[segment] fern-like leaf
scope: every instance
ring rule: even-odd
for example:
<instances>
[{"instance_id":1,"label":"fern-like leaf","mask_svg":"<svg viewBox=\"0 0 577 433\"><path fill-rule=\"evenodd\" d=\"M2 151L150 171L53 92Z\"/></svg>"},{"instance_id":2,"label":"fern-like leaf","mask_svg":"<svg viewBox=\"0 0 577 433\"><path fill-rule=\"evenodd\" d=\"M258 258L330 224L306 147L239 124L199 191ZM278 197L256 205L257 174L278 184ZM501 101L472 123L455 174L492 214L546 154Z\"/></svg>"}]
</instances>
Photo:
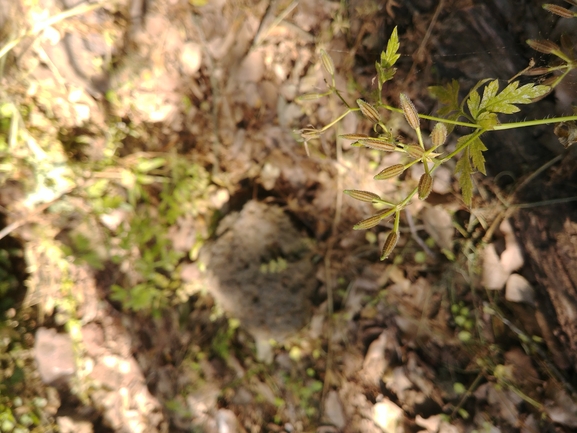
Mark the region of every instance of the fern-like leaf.
<instances>
[{"instance_id":1,"label":"fern-like leaf","mask_svg":"<svg viewBox=\"0 0 577 433\"><path fill-rule=\"evenodd\" d=\"M530 83L519 87L519 82L515 81L511 83L500 92L498 92L499 87L498 80L494 80L487 85L484 90L483 97L478 107L478 112L486 112L510 114L517 112L521 110L514 104L529 104L536 98L543 96L549 92L549 86L541 85L537 85ZM474 115L475 119L478 116Z\"/></svg>"},{"instance_id":2,"label":"fern-like leaf","mask_svg":"<svg viewBox=\"0 0 577 433\"><path fill-rule=\"evenodd\" d=\"M396 72L395 64L400 57L398 50L400 46L397 27L395 27L388 41L386 50L382 52L380 60L375 63L377 74L379 91L381 91L384 83L392 79Z\"/></svg>"},{"instance_id":3,"label":"fern-like leaf","mask_svg":"<svg viewBox=\"0 0 577 433\"><path fill-rule=\"evenodd\" d=\"M473 191L473 185L471 177L472 173L472 168L469 153L469 149L467 148L461 158L457 163L455 167L455 172L458 176L459 185L462 191L462 196L464 201L467 206L471 206Z\"/></svg>"}]
</instances>

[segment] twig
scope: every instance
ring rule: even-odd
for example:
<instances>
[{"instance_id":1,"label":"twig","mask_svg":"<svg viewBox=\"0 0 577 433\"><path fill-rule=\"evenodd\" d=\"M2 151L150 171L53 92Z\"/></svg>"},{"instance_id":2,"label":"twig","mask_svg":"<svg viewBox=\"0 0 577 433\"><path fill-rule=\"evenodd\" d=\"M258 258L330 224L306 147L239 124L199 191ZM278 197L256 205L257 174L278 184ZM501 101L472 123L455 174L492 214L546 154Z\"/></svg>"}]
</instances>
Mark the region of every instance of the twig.
<instances>
[{"instance_id":1,"label":"twig","mask_svg":"<svg viewBox=\"0 0 577 433\"><path fill-rule=\"evenodd\" d=\"M426 254L434 258L435 254L418 235L411 213L408 207L404 209L407 220L412 238L416 241L418 245L422 247Z\"/></svg>"}]
</instances>

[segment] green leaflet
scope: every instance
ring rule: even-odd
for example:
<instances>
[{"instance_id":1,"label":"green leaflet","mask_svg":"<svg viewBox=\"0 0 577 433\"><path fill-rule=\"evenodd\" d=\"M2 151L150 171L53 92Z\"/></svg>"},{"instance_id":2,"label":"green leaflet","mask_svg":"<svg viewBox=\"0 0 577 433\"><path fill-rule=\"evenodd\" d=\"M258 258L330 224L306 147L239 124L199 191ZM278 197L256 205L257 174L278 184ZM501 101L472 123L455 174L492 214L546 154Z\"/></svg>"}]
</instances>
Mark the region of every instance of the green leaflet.
<instances>
[{"instance_id":1,"label":"green leaflet","mask_svg":"<svg viewBox=\"0 0 577 433\"><path fill-rule=\"evenodd\" d=\"M398 50L400 46L398 36L397 26L395 27L388 41L386 50L381 53L380 62L376 62L375 65L377 73L379 90L382 90L382 85L393 78L396 71L394 65L400 57Z\"/></svg>"},{"instance_id":2,"label":"green leaflet","mask_svg":"<svg viewBox=\"0 0 577 433\"><path fill-rule=\"evenodd\" d=\"M397 53L400 46L398 35L397 27L395 27L388 41L386 51L381 53L381 59L380 63L383 68L392 68L396 62L400 58L400 54Z\"/></svg>"},{"instance_id":3,"label":"green leaflet","mask_svg":"<svg viewBox=\"0 0 577 433\"><path fill-rule=\"evenodd\" d=\"M473 166L480 172L484 175L486 175L485 163L485 159L482 153L487 150L487 149L483 142L478 137L470 144L469 149L470 156Z\"/></svg>"},{"instance_id":4,"label":"green leaflet","mask_svg":"<svg viewBox=\"0 0 577 433\"><path fill-rule=\"evenodd\" d=\"M469 154L469 148L467 148L461 158L457 163L455 167L455 173L459 176L458 180L462 191L462 196L464 201L467 206L471 206L473 191L473 186L471 178L472 170Z\"/></svg>"},{"instance_id":5,"label":"green leaflet","mask_svg":"<svg viewBox=\"0 0 577 433\"><path fill-rule=\"evenodd\" d=\"M481 80L470 93L467 101L467 105L473 118L476 119L483 113L498 113L511 114L521 110L514 104L526 104L531 103L533 99L543 96L550 91L549 86L537 85L530 83L519 87L519 82L515 81L511 83L500 92L498 80L492 80L484 87L482 99L477 90L483 83Z\"/></svg>"},{"instance_id":6,"label":"green leaflet","mask_svg":"<svg viewBox=\"0 0 577 433\"><path fill-rule=\"evenodd\" d=\"M441 105L438 111L438 114L443 117L455 111L460 112L461 110L459 102L459 85L458 81L453 79L452 81L444 86L430 86L429 91L433 97L437 99Z\"/></svg>"}]
</instances>

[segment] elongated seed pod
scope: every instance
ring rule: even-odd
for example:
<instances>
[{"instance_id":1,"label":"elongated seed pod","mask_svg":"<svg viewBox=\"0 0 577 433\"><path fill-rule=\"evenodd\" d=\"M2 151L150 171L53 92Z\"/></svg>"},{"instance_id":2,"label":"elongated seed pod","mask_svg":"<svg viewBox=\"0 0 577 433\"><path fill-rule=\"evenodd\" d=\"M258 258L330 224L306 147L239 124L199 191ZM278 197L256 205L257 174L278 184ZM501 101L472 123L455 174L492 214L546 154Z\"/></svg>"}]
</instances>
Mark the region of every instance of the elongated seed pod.
<instances>
[{"instance_id":1,"label":"elongated seed pod","mask_svg":"<svg viewBox=\"0 0 577 433\"><path fill-rule=\"evenodd\" d=\"M361 221L354 226L353 227L354 230L365 230L374 227L380 223L380 221L390 216L395 212L395 208L390 209L385 209L380 211L374 215L368 218Z\"/></svg>"},{"instance_id":2,"label":"elongated seed pod","mask_svg":"<svg viewBox=\"0 0 577 433\"><path fill-rule=\"evenodd\" d=\"M366 202L370 202L379 201L381 197L374 193L366 191L356 190L345 190L344 193L355 199Z\"/></svg>"},{"instance_id":3,"label":"elongated seed pod","mask_svg":"<svg viewBox=\"0 0 577 433\"><path fill-rule=\"evenodd\" d=\"M431 140L434 147L442 146L445 142L447 137L447 130L446 126L442 123L436 123L431 133Z\"/></svg>"},{"instance_id":4,"label":"elongated seed pod","mask_svg":"<svg viewBox=\"0 0 577 433\"><path fill-rule=\"evenodd\" d=\"M333 76L335 71L334 64L331 57L330 57L324 49L320 49L320 54L321 62L325 70L332 76Z\"/></svg>"},{"instance_id":5,"label":"elongated seed pod","mask_svg":"<svg viewBox=\"0 0 577 433\"><path fill-rule=\"evenodd\" d=\"M409 154L409 156L415 159L421 159L425 151L420 145L416 144L412 144L405 147L405 151Z\"/></svg>"},{"instance_id":6,"label":"elongated seed pod","mask_svg":"<svg viewBox=\"0 0 577 433\"><path fill-rule=\"evenodd\" d=\"M340 137L345 139L358 141L359 140L370 138L372 138L371 137L365 134L344 134L340 135Z\"/></svg>"},{"instance_id":7,"label":"elongated seed pod","mask_svg":"<svg viewBox=\"0 0 577 433\"><path fill-rule=\"evenodd\" d=\"M419 128L420 124L420 120L418 116L418 113L414 105L411 101L406 94L402 93L400 95L400 104L406 119L410 126L415 130Z\"/></svg>"},{"instance_id":8,"label":"elongated seed pod","mask_svg":"<svg viewBox=\"0 0 577 433\"><path fill-rule=\"evenodd\" d=\"M399 233L395 231L391 231L387 237L384 244L381 255L380 259L383 260L387 259L395 247L398 242L399 238Z\"/></svg>"},{"instance_id":9,"label":"elongated seed pod","mask_svg":"<svg viewBox=\"0 0 577 433\"><path fill-rule=\"evenodd\" d=\"M420 200L425 200L429 195L432 190L433 183L433 179L429 173L424 173L421 177L419 181L418 188L418 195Z\"/></svg>"},{"instance_id":10,"label":"elongated seed pod","mask_svg":"<svg viewBox=\"0 0 577 433\"><path fill-rule=\"evenodd\" d=\"M361 99L357 99L357 103L363 115L373 122L378 123L382 120L381 119L380 115L376 109L376 108Z\"/></svg>"},{"instance_id":11,"label":"elongated seed pod","mask_svg":"<svg viewBox=\"0 0 577 433\"><path fill-rule=\"evenodd\" d=\"M375 180L383 180L393 178L399 176L405 169L404 165L402 164L396 164L391 166L384 169L376 175L374 177Z\"/></svg>"},{"instance_id":12,"label":"elongated seed pod","mask_svg":"<svg viewBox=\"0 0 577 433\"><path fill-rule=\"evenodd\" d=\"M320 93L307 93L309 94L304 94L299 96L296 98L297 102L301 102L308 101L316 100L326 96L326 94Z\"/></svg>"},{"instance_id":13,"label":"elongated seed pod","mask_svg":"<svg viewBox=\"0 0 577 433\"><path fill-rule=\"evenodd\" d=\"M366 147L386 152L390 152L395 151L396 147L394 143L390 143L383 139L373 138L365 138L359 140L359 143Z\"/></svg>"},{"instance_id":14,"label":"elongated seed pod","mask_svg":"<svg viewBox=\"0 0 577 433\"><path fill-rule=\"evenodd\" d=\"M543 8L548 11L563 18L572 18L576 16L573 12L567 9L557 5L551 4L542 4Z\"/></svg>"},{"instance_id":15,"label":"elongated seed pod","mask_svg":"<svg viewBox=\"0 0 577 433\"><path fill-rule=\"evenodd\" d=\"M546 54L550 54L556 51L560 51L560 47L554 42L548 40L544 40L528 39L526 42L530 47L539 52Z\"/></svg>"}]
</instances>

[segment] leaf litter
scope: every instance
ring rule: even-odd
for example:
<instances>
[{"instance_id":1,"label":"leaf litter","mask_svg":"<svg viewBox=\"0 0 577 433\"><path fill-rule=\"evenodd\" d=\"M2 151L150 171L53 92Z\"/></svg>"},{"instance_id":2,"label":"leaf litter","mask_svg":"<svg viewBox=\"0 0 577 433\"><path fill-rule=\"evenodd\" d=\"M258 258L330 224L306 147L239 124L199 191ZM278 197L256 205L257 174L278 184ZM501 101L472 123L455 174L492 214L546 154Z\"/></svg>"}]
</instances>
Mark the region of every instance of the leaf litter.
<instances>
[{"instance_id":1,"label":"leaf litter","mask_svg":"<svg viewBox=\"0 0 577 433\"><path fill-rule=\"evenodd\" d=\"M309 34L323 35L335 14L345 13L330 2L303 1L283 18L282 4L255 1L251 8L239 10L231 1L211 1L194 9L198 22L183 17L191 13L185 1L151 8L125 48L120 42L126 30L105 14L89 14L87 19L107 28L113 43L100 39L100 50L77 51L89 59L83 66L93 68L92 59L118 58L110 76L102 78L92 68L81 74L52 52L62 48L62 40L41 40L20 60L29 66L32 84L29 96L68 128L89 128L92 137L106 128L106 112L99 104L105 96L115 116L146 127L140 138L143 151L174 150L220 170L213 190L199 208L228 214L218 225L214 239L182 267L185 301L154 319L115 310L106 299L106 288L97 290L87 266L74 264L67 268L50 253L51 243L34 242L34 233L25 233L32 272L30 289L49 317L66 298L54 282L63 280L62 272L70 272L75 286L86 280L85 295L78 295L83 313L81 331L87 349L80 364L93 366L88 376L104 387L89 391L89 406L96 407L104 423L115 431L224 431L309 431L327 423L342 431L411 431L421 428L431 432L467 431L474 428L490 431L513 431L521 425L539 425L535 413L526 410L517 391L535 399L528 388L543 382L547 399L541 408L557 426L575 427L574 404L553 377L545 375L519 347L503 351L503 369L484 369L485 381L465 399L467 416L447 418L463 397L453 390L457 380L469 384L487 358L485 343L467 346L459 337L470 317L462 311L449 313L459 298L474 306L463 263L454 263L461 277L454 276L446 263L415 260L420 247L405 240L400 263L374 264L380 253L376 243L349 228L371 212L380 214L373 201L392 200L415 185L418 178L375 182L366 178L366 166L398 164L388 156L351 149L342 155L315 142L310 159L296 146L289 129L335 114L344 107L326 106L322 99L305 122L295 98L305 88L315 93L324 80L319 65L336 74L338 83L344 83L343 62L331 63L322 55L317 66ZM441 204L420 208L418 233L430 236L438 249L454 250L456 216ZM526 102L525 92L510 85L499 92L493 80L467 106L473 115L515 110L514 104ZM503 282L524 264L511 227L502 226L506 249L500 254L489 245L484 270L487 275L503 269ZM192 251L197 234L209 231L209 221L191 217L178 219L170 235L176 251ZM461 183L470 181L473 170L485 171L481 141L456 169L463 175ZM362 100L372 78L359 72L357 79L363 94L354 95L364 113L379 121L381 114ZM367 202L353 203L340 195L349 178L360 187L352 192ZM380 59L378 74L390 76L392 45ZM492 315L475 316L478 328L492 328ZM437 190L433 184L432 199L449 196L453 189ZM407 19L408 11L391 1L398 19ZM55 231L72 229L64 222L48 222ZM402 36L413 44L420 37L416 31ZM392 228L380 219L376 235ZM450 104L454 96L448 87L442 97ZM379 184L380 197L364 192ZM91 148L86 154L105 156L105 151ZM359 119L358 128L368 132L367 123ZM499 340L499 330L492 330L490 339ZM374 15L377 20L390 24L386 16ZM499 96L493 105L488 105L489 96ZM124 153L133 152L127 139ZM80 89L68 93L66 84ZM368 6L358 1L357 12ZM412 119L411 102L405 114ZM337 313L329 318L327 307ZM400 89L388 88L391 96Z\"/></svg>"}]
</instances>

